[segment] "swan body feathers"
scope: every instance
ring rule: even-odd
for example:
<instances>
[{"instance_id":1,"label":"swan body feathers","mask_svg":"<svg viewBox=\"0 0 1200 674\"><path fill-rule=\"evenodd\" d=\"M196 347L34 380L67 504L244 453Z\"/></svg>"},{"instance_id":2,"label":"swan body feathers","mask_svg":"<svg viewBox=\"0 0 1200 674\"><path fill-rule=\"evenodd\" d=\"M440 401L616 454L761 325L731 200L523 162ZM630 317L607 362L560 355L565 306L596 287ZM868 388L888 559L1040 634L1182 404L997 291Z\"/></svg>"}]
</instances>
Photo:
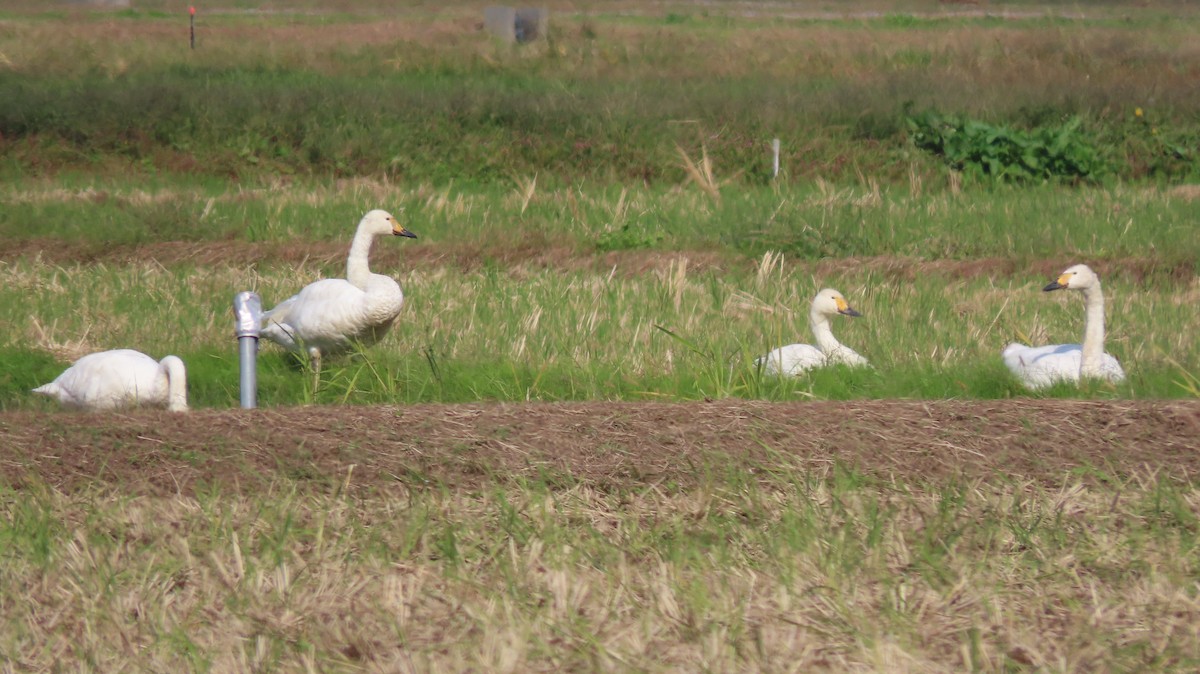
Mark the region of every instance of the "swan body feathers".
<instances>
[{"instance_id":1,"label":"swan body feathers","mask_svg":"<svg viewBox=\"0 0 1200 674\"><path fill-rule=\"evenodd\" d=\"M1038 347L1032 347L1017 343L1007 345L1002 354L1004 362L1026 387L1033 389L1049 387L1060 381L1079 382L1082 359L1082 347L1078 344L1047 345ZM1118 360L1110 354L1105 353L1101 355L1100 373L1099 378L1114 382L1122 381L1126 376Z\"/></svg>"},{"instance_id":2,"label":"swan body feathers","mask_svg":"<svg viewBox=\"0 0 1200 674\"><path fill-rule=\"evenodd\" d=\"M32 392L54 398L65 407L93 411L108 411L137 406L164 406L171 411L187 411L186 372L183 361L175 356L168 356L158 361L143 353L128 348L94 353L81 357L53 381L37 388Z\"/></svg>"}]
</instances>

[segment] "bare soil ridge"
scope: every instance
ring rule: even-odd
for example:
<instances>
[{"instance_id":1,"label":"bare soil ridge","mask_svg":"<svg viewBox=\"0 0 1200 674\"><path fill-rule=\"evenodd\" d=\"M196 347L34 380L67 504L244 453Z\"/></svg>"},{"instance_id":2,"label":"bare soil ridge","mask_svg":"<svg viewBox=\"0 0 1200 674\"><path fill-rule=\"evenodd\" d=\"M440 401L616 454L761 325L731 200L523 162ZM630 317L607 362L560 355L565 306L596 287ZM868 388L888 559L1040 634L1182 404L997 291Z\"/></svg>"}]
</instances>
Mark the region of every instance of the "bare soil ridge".
<instances>
[{"instance_id":1,"label":"bare soil ridge","mask_svg":"<svg viewBox=\"0 0 1200 674\"><path fill-rule=\"evenodd\" d=\"M1200 401L1090 401L1021 399L1000 401L885 401L776 403L737 401L678 403L502 403L352 407L300 407L253 410L198 410L184 415L150 410L115 416L22 411L0 415L0 483L19 489L42 484L67 492L98 487L130 494L162 495L259 490L285 481L319 491L336 489L347 480L359 491L426 488L481 489L525 479L614 489L644 485L691 486L733 466L741 470L824 469L836 463L885 480L1010 479L1055 484L1153 473L1190 482L1200 469Z\"/></svg>"}]
</instances>

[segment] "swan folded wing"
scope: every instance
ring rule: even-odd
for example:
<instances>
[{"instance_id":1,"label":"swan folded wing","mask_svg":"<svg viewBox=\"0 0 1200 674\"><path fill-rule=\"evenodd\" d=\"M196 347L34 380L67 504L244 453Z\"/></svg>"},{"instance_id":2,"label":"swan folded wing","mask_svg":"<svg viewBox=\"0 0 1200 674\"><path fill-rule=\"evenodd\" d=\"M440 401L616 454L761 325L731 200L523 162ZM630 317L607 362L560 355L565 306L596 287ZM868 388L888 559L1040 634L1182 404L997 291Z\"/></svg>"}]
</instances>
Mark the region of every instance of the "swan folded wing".
<instances>
[{"instance_id":1,"label":"swan folded wing","mask_svg":"<svg viewBox=\"0 0 1200 674\"><path fill-rule=\"evenodd\" d=\"M814 346L806 344L793 344L778 348L761 357L755 361L756 365L763 368L765 373L771 375L794 375L824 365L826 361L825 355Z\"/></svg>"},{"instance_id":2,"label":"swan folded wing","mask_svg":"<svg viewBox=\"0 0 1200 674\"><path fill-rule=\"evenodd\" d=\"M292 349L316 347L325 353L348 348L352 341L369 336L370 329L376 327L369 319L363 291L344 279L325 279L308 285L296 296L287 300L264 317L264 335L280 344Z\"/></svg>"},{"instance_id":3,"label":"swan folded wing","mask_svg":"<svg viewBox=\"0 0 1200 674\"><path fill-rule=\"evenodd\" d=\"M825 356L830 364L843 364L849 366L868 366L869 364L866 358L844 345L840 345Z\"/></svg>"},{"instance_id":4,"label":"swan folded wing","mask_svg":"<svg viewBox=\"0 0 1200 674\"><path fill-rule=\"evenodd\" d=\"M1107 353L1103 353L1100 368L1100 375L1105 379L1112 382L1121 382L1125 380L1125 373L1119 361L1113 356Z\"/></svg>"},{"instance_id":5,"label":"swan folded wing","mask_svg":"<svg viewBox=\"0 0 1200 674\"><path fill-rule=\"evenodd\" d=\"M1003 352L1002 357L1006 365L1023 384L1030 388L1042 388L1050 386L1057 382L1078 382L1082 354L1081 345L1049 345L1038 347L1031 347L1020 344L1010 344Z\"/></svg>"}]
</instances>

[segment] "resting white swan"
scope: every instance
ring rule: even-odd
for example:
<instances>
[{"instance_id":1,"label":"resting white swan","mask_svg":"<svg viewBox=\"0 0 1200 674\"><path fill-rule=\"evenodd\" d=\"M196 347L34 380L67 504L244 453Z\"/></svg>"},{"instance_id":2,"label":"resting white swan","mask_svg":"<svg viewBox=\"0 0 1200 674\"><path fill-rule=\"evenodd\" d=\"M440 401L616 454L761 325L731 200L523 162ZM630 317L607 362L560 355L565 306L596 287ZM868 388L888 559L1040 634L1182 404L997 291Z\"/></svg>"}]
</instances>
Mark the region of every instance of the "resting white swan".
<instances>
[{"instance_id":1,"label":"resting white swan","mask_svg":"<svg viewBox=\"0 0 1200 674\"><path fill-rule=\"evenodd\" d=\"M307 285L297 294L264 313L261 336L294 351L308 354L315 372L319 372L321 357L347 351L355 344L369 346L383 337L392 326L403 305L404 297L399 285L392 277L371 273L368 264L369 251L376 237L390 235L417 238L387 212L377 209L367 213L360 222L350 248L345 279L323 279Z\"/></svg>"},{"instance_id":2,"label":"resting white swan","mask_svg":"<svg viewBox=\"0 0 1200 674\"><path fill-rule=\"evenodd\" d=\"M92 411L105 411L140 405L166 406L168 410L176 412L187 411L186 375L184 363L178 357L170 355L157 362L149 356L135 350L121 349L88 354L79 359L52 382L36 388L33 392L54 398L67 407Z\"/></svg>"},{"instance_id":3,"label":"resting white swan","mask_svg":"<svg viewBox=\"0 0 1200 674\"><path fill-rule=\"evenodd\" d=\"M813 368L836 364L844 364L852 366L865 366L869 364L865 358L839 342L833 335L830 325L830 317L839 314L858 318L862 314L850 307L840 292L828 288L820 291L813 299L810 310L809 323L817 345L795 344L780 347L757 359L754 364L764 368L765 373L771 375L797 375Z\"/></svg>"},{"instance_id":4,"label":"resting white swan","mask_svg":"<svg viewBox=\"0 0 1200 674\"><path fill-rule=\"evenodd\" d=\"M1097 378L1115 382L1124 381L1125 375L1117 359L1104 351L1105 323L1103 295L1098 277L1088 266L1080 264L1068 268L1053 282L1044 287L1044 292L1065 289L1082 291L1086 307L1083 343L1032 347L1016 343L1007 346L1002 355L1004 362L1025 386L1035 389L1049 386L1059 381L1078 383L1082 378Z\"/></svg>"}]
</instances>

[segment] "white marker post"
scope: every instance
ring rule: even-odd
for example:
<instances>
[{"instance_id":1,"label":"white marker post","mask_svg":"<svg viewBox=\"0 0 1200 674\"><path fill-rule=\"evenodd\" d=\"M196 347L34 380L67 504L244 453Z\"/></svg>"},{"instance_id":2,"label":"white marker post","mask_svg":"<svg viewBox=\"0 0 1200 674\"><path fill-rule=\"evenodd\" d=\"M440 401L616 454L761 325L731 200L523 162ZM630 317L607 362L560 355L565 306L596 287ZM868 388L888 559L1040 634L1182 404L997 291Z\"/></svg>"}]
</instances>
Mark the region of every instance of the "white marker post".
<instances>
[{"instance_id":1,"label":"white marker post","mask_svg":"<svg viewBox=\"0 0 1200 674\"><path fill-rule=\"evenodd\" d=\"M256 397L257 390L256 369L256 356L262 316L261 299L257 294L249 291L244 291L236 294L233 301L233 309L235 317L235 333L239 342L240 400L242 409L252 409L257 406Z\"/></svg>"},{"instance_id":2,"label":"white marker post","mask_svg":"<svg viewBox=\"0 0 1200 674\"><path fill-rule=\"evenodd\" d=\"M780 168L780 158L781 142L779 138L772 139L773 161L773 178L777 178Z\"/></svg>"}]
</instances>

